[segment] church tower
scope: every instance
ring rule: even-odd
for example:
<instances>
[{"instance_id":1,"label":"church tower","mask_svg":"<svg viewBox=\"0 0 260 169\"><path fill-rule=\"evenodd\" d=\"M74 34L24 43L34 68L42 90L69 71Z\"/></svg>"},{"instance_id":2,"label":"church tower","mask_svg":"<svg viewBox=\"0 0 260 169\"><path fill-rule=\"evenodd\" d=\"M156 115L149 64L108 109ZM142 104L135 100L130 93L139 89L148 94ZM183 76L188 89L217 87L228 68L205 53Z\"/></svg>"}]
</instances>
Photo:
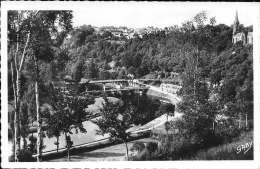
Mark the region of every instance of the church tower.
<instances>
[{"instance_id":1,"label":"church tower","mask_svg":"<svg viewBox=\"0 0 260 169\"><path fill-rule=\"evenodd\" d=\"M235 21L234 19L233 30L232 43L235 44L238 42L242 42L243 45L250 44L254 43L253 42L253 39L252 32L245 31L241 26L240 28L238 17L238 13L236 10Z\"/></svg>"},{"instance_id":2,"label":"church tower","mask_svg":"<svg viewBox=\"0 0 260 169\"><path fill-rule=\"evenodd\" d=\"M246 36L244 32L240 30L239 22L238 17L238 12L236 11L235 19L234 21L233 28L233 32L232 43L235 44L240 41L244 44L246 44Z\"/></svg>"}]
</instances>

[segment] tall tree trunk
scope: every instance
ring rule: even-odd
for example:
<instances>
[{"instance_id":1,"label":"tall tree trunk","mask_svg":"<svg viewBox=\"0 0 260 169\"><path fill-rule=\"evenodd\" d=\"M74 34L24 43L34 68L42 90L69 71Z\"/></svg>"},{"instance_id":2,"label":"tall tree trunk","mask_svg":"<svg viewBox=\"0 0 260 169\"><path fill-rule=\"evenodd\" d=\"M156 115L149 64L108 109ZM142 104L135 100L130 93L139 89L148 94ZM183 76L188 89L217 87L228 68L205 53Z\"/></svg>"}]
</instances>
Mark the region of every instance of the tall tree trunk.
<instances>
[{"instance_id":1,"label":"tall tree trunk","mask_svg":"<svg viewBox=\"0 0 260 169\"><path fill-rule=\"evenodd\" d=\"M68 138L67 133L65 133L65 139L67 150L67 158L69 162L70 160L70 147L69 143L70 145Z\"/></svg>"},{"instance_id":2,"label":"tall tree trunk","mask_svg":"<svg viewBox=\"0 0 260 169\"><path fill-rule=\"evenodd\" d=\"M19 161L18 160L17 156L20 150L20 136L21 138L20 131L20 115L19 111L20 103L21 92L20 94L21 86L21 75L20 75L22 68L25 56L25 52L28 45L29 40L30 36L30 32L27 37L26 43L23 51L21 60L19 68L18 69L17 56L19 47L19 43L18 42L19 36L17 36L17 44L16 51L14 59L14 65L16 72L16 92L14 92L16 96L16 102L14 122L15 134L15 161Z\"/></svg>"},{"instance_id":3,"label":"tall tree trunk","mask_svg":"<svg viewBox=\"0 0 260 169\"><path fill-rule=\"evenodd\" d=\"M27 147L27 142L26 137L22 137L23 141L23 149L26 149Z\"/></svg>"},{"instance_id":4,"label":"tall tree trunk","mask_svg":"<svg viewBox=\"0 0 260 169\"><path fill-rule=\"evenodd\" d=\"M15 161L18 161L18 157L17 157L20 150L20 120L19 116L20 117L19 113L20 97L20 90L21 84L20 79L20 75L19 71L17 71L16 78L16 104L15 119L14 117L15 121L14 125L15 127Z\"/></svg>"},{"instance_id":5,"label":"tall tree trunk","mask_svg":"<svg viewBox=\"0 0 260 169\"><path fill-rule=\"evenodd\" d=\"M17 57L19 49L19 45L18 40L19 42L19 34L17 34L16 38L17 40L16 51L13 59L11 63L12 75L13 87L15 98L15 107L14 126L14 141L15 145L14 152L15 161L19 161L18 160L17 156L20 150L20 124L19 113L20 101L21 93L20 95L21 83L20 78L21 78L20 74L22 69L23 63L24 63L26 50L29 42L30 37L30 33L28 33L26 42L22 55L19 68L18 67ZM16 75L16 89L15 87L14 69L15 67ZM18 24L17 32L19 32L19 26ZM18 16L18 21L19 19L19 14ZM37 10L37 12L36 15L38 12Z\"/></svg>"},{"instance_id":6,"label":"tall tree trunk","mask_svg":"<svg viewBox=\"0 0 260 169\"><path fill-rule=\"evenodd\" d=\"M41 119L39 107L40 106L39 103L39 99L38 82L38 65L36 57L34 55L34 61L36 72L35 89L36 105L37 122L37 160L38 162L41 161L42 152L41 151L42 146L41 144L42 140L41 142L42 137L41 139L42 130L41 123Z\"/></svg>"},{"instance_id":7,"label":"tall tree trunk","mask_svg":"<svg viewBox=\"0 0 260 169\"><path fill-rule=\"evenodd\" d=\"M70 148L68 146L67 151L68 162L69 160L70 162Z\"/></svg>"},{"instance_id":8,"label":"tall tree trunk","mask_svg":"<svg viewBox=\"0 0 260 169\"><path fill-rule=\"evenodd\" d=\"M126 152L127 156L127 160L129 160L129 159L128 146L126 141L125 140Z\"/></svg>"},{"instance_id":9,"label":"tall tree trunk","mask_svg":"<svg viewBox=\"0 0 260 169\"><path fill-rule=\"evenodd\" d=\"M59 136L56 136L56 140L57 138L56 143L56 149L58 153L59 145Z\"/></svg>"},{"instance_id":10,"label":"tall tree trunk","mask_svg":"<svg viewBox=\"0 0 260 169\"><path fill-rule=\"evenodd\" d=\"M19 130L19 126L17 124L18 120L17 118L18 114L17 109L17 98L16 83L14 75L14 69L13 65L14 67L13 61L11 61L11 68L12 78L12 82L14 98L14 105L15 109L14 120L14 127L13 125L14 129L12 130L13 132L13 150L14 160L17 161L18 161L17 155L19 150L19 146L16 145L20 145L18 143Z\"/></svg>"}]
</instances>

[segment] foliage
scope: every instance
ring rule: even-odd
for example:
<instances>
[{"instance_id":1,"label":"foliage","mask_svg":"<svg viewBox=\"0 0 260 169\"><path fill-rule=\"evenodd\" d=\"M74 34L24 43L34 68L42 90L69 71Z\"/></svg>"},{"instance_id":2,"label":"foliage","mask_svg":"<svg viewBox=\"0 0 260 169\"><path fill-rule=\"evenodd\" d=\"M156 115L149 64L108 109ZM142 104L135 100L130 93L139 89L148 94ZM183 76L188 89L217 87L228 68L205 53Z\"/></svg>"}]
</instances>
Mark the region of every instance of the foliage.
<instances>
[{"instance_id":1,"label":"foliage","mask_svg":"<svg viewBox=\"0 0 260 169\"><path fill-rule=\"evenodd\" d=\"M133 124L138 125L142 124L141 125L145 124L159 116L156 113L157 110L158 112L159 107L161 104L159 100L153 99L150 98L145 95L140 95L133 92L125 92L127 93L122 93L122 95L120 97L124 103L127 103L134 107L135 113L136 114L132 115L132 119ZM144 106L145 105L147 106Z\"/></svg>"},{"instance_id":2,"label":"foliage","mask_svg":"<svg viewBox=\"0 0 260 169\"><path fill-rule=\"evenodd\" d=\"M253 160L253 145L249 150L248 152L244 153L243 151L239 153L237 153L237 147L245 144L246 143L250 143L252 140L253 139L252 132L248 132L250 133L244 135L242 134L239 138L238 136L238 140L234 140L233 142L222 145L217 147L213 147L205 150L201 150L192 156L189 160Z\"/></svg>"},{"instance_id":3,"label":"foliage","mask_svg":"<svg viewBox=\"0 0 260 169\"><path fill-rule=\"evenodd\" d=\"M50 110L48 116L49 124L48 122L49 127L48 127L50 130L55 129L54 134L56 130L57 130L64 133L71 133L71 129L74 128L78 128L80 131L85 132L85 130L82 125L82 122L86 120L86 113L84 110L89 104L93 103L93 99L91 96L83 97L84 96L67 95L59 89L55 89L53 92L52 100L52 104L51 105L53 109Z\"/></svg>"},{"instance_id":4,"label":"foliage","mask_svg":"<svg viewBox=\"0 0 260 169\"><path fill-rule=\"evenodd\" d=\"M21 150L20 150L18 154L18 158L20 162L34 162L35 160L32 156L32 152L28 150L24 149L23 149Z\"/></svg>"},{"instance_id":5,"label":"foliage","mask_svg":"<svg viewBox=\"0 0 260 169\"><path fill-rule=\"evenodd\" d=\"M57 147L57 150L59 144L58 139L61 133L65 134L65 138L67 145L68 153L69 155L69 150L73 143L70 138L70 136L66 134L72 134L72 129L75 129L77 133L79 131L85 133L87 132L82 123L87 120L87 118L88 114L84 110L88 105L93 103L95 101L94 100L91 96L87 96L71 95L71 92L68 96L65 92L58 88L54 89L53 86L49 86L52 93L51 102L51 106L48 111L48 112L44 118L48 119L47 120L47 133L49 137L55 136L57 138L57 142L55 143Z\"/></svg>"},{"instance_id":6,"label":"foliage","mask_svg":"<svg viewBox=\"0 0 260 169\"><path fill-rule=\"evenodd\" d=\"M249 47L238 46L233 47L227 51L223 52L217 57L216 57L212 63L211 80L214 84L219 84L219 92L220 105L226 106L226 111L230 116L234 117L238 117L239 113L246 114L252 118L253 114L253 82L252 55L253 57L252 51L252 47L248 46Z\"/></svg>"},{"instance_id":7,"label":"foliage","mask_svg":"<svg viewBox=\"0 0 260 169\"><path fill-rule=\"evenodd\" d=\"M173 116L175 111L175 105L168 103L164 104L160 104L160 106L157 112L156 111L156 115L157 117L164 114L171 115Z\"/></svg>"},{"instance_id":8,"label":"foliage","mask_svg":"<svg viewBox=\"0 0 260 169\"><path fill-rule=\"evenodd\" d=\"M158 151L158 147L157 143L153 142L147 142L146 145L142 142L138 142L138 141L134 143L131 148L131 151L137 151L137 154L130 156L129 160L134 161L140 161L151 160L155 158L155 154L156 156Z\"/></svg>"},{"instance_id":9,"label":"foliage","mask_svg":"<svg viewBox=\"0 0 260 169\"><path fill-rule=\"evenodd\" d=\"M28 71L31 77L30 82L35 82L36 108L38 128L38 147L37 152L39 155L37 160L40 160L41 150L40 139L41 122L39 108L40 106L38 96L38 83L40 78L39 73L41 72L46 80L50 79L45 77L52 77L52 74L45 73L53 66L49 66L42 68L37 61L50 62L54 56L54 48L58 47L72 27L71 23L72 15L71 11L12 11L8 11L8 56L9 60L14 67L11 68L16 70L12 71L13 77L12 81L15 98L16 111L15 112L15 134L16 132L15 141L16 142L15 149L15 160L18 161L17 154L20 148L20 135L22 135L25 142L26 131L26 127L29 122L22 119L25 128L21 129L22 133L19 133L21 123L19 117L22 112L26 119L26 113L27 104L21 104L21 98L24 90L26 89L22 79L23 74ZM13 80L15 76L17 80Z\"/></svg>"},{"instance_id":10,"label":"foliage","mask_svg":"<svg viewBox=\"0 0 260 169\"><path fill-rule=\"evenodd\" d=\"M79 82L83 76L83 67L84 61L82 57L78 57L80 58L78 60L72 68L72 79L76 81L77 82Z\"/></svg>"},{"instance_id":11,"label":"foliage","mask_svg":"<svg viewBox=\"0 0 260 169\"><path fill-rule=\"evenodd\" d=\"M128 106L120 106L119 103L114 105L115 104L110 104L104 96L105 102L104 108L101 113L101 118L94 122L99 126L100 130L99 129L98 134L102 134L109 133L112 139L114 140L127 141L127 140L129 136L129 133L124 132L131 126L131 117L133 113L132 107Z\"/></svg>"},{"instance_id":12,"label":"foliage","mask_svg":"<svg viewBox=\"0 0 260 169\"><path fill-rule=\"evenodd\" d=\"M187 58L188 63L183 74L183 85L182 89L180 93L182 96L182 100L177 106L180 112L184 113L183 120L179 122L179 128L185 131L185 136L191 139L194 144L205 144L208 136L212 131L212 125L216 112L216 105L208 100L209 98L209 90L205 79L201 73L205 67L198 62L201 57L200 53L193 49L192 49L190 54Z\"/></svg>"},{"instance_id":13,"label":"foliage","mask_svg":"<svg viewBox=\"0 0 260 169\"><path fill-rule=\"evenodd\" d=\"M37 152L36 147L37 138L32 135L30 136L29 137L30 144L29 142L28 146L28 150L33 153L36 153Z\"/></svg>"},{"instance_id":14,"label":"foliage","mask_svg":"<svg viewBox=\"0 0 260 169\"><path fill-rule=\"evenodd\" d=\"M203 11L185 23L180 27L175 26L170 32L166 29L145 34L142 37L136 36L130 39L124 38L119 39L110 32L105 32L101 37L101 33L88 24L88 26L84 25L75 29L70 33L72 38L64 40L63 47L67 51L69 58L66 65L67 74L71 74L70 68L77 63L78 57L83 57L85 61L92 60L96 64L98 69L103 68L103 64L115 61L117 69L127 68L128 73L132 73L137 77L141 77L151 72L158 71L168 71L166 72L174 71L179 72L183 71L186 62L183 56L183 46L188 43L192 45L198 45L199 50L204 50L211 55L215 55L228 48L232 45L231 41L232 37L232 29L228 26L222 24L218 25L215 25L215 19L213 18L208 19L207 13ZM122 74L117 77L123 77Z\"/></svg>"},{"instance_id":15,"label":"foliage","mask_svg":"<svg viewBox=\"0 0 260 169\"><path fill-rule=\"evenodd\" d=\"M129 104L125 103L122 107L118 102L117 104L113 104L109 103L106 97L107 96L104 96L105 104L103 109L101 112L101 117L94 121L99 127L100 128L97 132L97 134L99 134L103 135L107 132L110 136L111 141L120 141L125 143L126 147L126 152L128 158L128 148L127 143L130 136L130 133L126 132L126 130L130 128L132 123L131 119L135 112L134 107Z\"/></svg>"}]
</instances>

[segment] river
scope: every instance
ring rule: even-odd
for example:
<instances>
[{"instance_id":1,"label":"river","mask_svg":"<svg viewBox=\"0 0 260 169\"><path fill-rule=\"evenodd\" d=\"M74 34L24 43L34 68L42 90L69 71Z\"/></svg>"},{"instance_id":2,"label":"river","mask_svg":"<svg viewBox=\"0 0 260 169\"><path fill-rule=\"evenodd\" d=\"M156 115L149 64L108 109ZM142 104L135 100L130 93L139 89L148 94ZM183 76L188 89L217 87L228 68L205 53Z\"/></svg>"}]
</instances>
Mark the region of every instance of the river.
<instances>
[{"instance_id":1,"label":"river","mask_svg":"<svg viewBox=\"0 0 260 169\"><path fill-rule=\"evenodd\" d=\"M89 143L99 140L107 138L109 138L109 134L101 135L97 135L96 132L99 128L97 125L90 121L85 121L84 123L83 121L83 126L87 131L87 133L76 132L73 128L72 133L74 134L70 134L71 138L73 142L73 146ZM53 143L57 142L55 137L48 138L50 137L45 136L43 139L44 149L43 147L43 152L56 151L56 145ZM98 112L102 106L102 98L97 98L96 97L94 105L89 105L88 110L89 110L93 112ZM66 135L62 134L59 138L59 148L65 148L66 144L65 140L65 136ZM154 96L142 95L144 96L140 96L140 97L145 100L147 99L156 100L160 99L158 97ZM120 101L121 100L114 97L109 97L109 100L112 102ZM139 100L139 95L136 94L132 99L134 99ZM34 135L32 136L37 137L37 133L33 133L29 136ZM138 105L141 107L147 105ZM27 140L28 144L30 142L28 138Z\"/></svg>"}]
</instances>

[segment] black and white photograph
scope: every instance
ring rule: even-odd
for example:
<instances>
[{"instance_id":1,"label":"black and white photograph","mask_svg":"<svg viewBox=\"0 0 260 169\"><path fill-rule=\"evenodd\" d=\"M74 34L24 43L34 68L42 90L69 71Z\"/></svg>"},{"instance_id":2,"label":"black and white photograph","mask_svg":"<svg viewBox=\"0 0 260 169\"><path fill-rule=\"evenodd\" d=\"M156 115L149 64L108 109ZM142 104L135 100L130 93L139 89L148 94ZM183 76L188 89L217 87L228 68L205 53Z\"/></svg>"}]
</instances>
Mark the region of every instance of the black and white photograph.
<instances>
[{"instance_id":1,"label":"black and white photograph","mask_svg":"<svg viewBox=\"0 0 260 169\"><path fill-rule=\"evenodd\" d=\"M35 165L64 167L85 162L92 162L92 166L104 162L124 162L122 166L134 167L136 161L143 162L141 166L157 167L161 164L162 169L167 164L170 169L180 162L191 164L201 161L220 165L226 161L238 162L239 166L260 168L260 164L256 162L259 157L259 138L256 133L259 127L259 93L259 68L260 64L259 49L259 25L260 3L180 2L3 2L1 6L1 123L1 157L8 166L20 167L24 164L30 167L36 161Z\"/></svg>"}]
</instances>

